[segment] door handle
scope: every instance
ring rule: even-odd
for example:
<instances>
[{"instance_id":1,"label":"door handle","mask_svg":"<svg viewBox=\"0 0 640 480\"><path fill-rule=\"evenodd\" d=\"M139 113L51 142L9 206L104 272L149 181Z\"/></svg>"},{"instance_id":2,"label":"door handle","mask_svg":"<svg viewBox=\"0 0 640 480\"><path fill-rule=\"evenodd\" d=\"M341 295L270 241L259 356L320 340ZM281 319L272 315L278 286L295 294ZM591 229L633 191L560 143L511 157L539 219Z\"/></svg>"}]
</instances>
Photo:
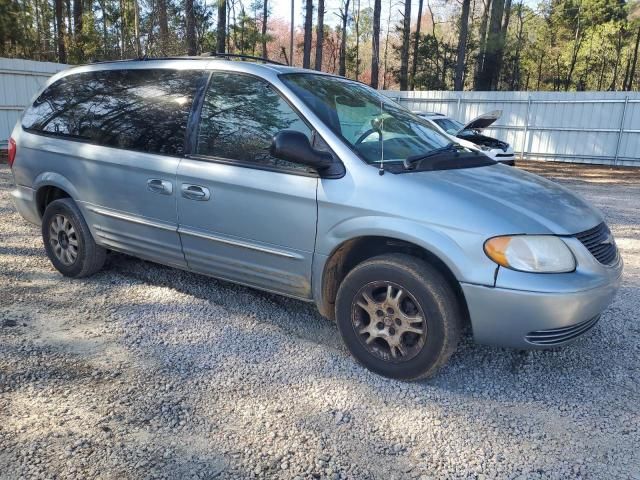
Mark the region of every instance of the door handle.
<instances>
[{"instance_id":1,"label":"door handle","mask_svg":"<svg viewBox=\"0 0 640 480\"><path fill-rule=\"evenodd\" d=\"M161 194L166 195L171 195L173 191L173 184L169 181L158 179L147 179L147 189L152 192Z\"/></svg>"},{"instance_id":2,"label":"door handle","mask_svg":"<svg viewBox=\"0 0 640 480\"><path fill-rule=\"evenodd\" d=\"M208 188L202 186L189 184L182 184L181 189L183 197L192 200L201 201L205 201L209 200L210 196L210 192Z\"/></svg>"}]
</instances>

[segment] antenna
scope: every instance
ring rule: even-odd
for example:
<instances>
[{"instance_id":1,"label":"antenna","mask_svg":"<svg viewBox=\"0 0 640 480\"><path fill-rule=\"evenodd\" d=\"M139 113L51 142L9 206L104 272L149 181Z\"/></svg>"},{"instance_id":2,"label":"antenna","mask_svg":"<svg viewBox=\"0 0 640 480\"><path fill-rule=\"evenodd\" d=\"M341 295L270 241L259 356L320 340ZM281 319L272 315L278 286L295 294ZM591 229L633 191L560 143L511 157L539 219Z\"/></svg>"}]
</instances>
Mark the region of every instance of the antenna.
<instances>
[{"instance_id":1,"label":"antenna","mask_svg":"<svg viewBox=\"0 0 640 480\"><path fill-rule=\"evenodd\" d=\"M380 160L379 173L380 176L384 175L385 172L384 167L384 143L383 139L384 129L384 121L383 102L380 98L380 120L381 118L379 133L378 131L381 151L381 156Z\"/></svg>"}]
</instances>

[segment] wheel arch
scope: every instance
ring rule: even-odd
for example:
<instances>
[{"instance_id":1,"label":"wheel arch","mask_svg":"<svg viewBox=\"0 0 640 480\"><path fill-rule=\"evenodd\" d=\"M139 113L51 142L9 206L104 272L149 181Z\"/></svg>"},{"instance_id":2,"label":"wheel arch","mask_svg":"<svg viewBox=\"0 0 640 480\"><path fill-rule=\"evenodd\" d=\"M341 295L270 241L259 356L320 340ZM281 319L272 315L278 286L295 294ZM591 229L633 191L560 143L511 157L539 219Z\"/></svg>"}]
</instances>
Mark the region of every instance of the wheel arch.
<instances>
[{"instance_id":1,"label":"wheel arch","mask_svg":"<svg viewBox=\"0 0 640 480\"><path fill-rule=\"evenodd\" d=\"M39 175L34 181L33 186L35 193L36 206L39 217L41 219L48 204L57 199L62 198L70 198L75 200L77 197L77 192L69 180L59 174L51 172L47 172Z\"/></svg>"},{"instance_id":2,"label":"wheel arch","mask_svg":"<svg viewBox=\"0 0 640 480\"><path fill-rule=\"evenodd\" d=\"M388 253L404 253L420 259L434 267L443 275L454 292L462 308L465 323L469 323L469 317L466 300L459 281L451 267L438 255L431 250L412 241L381 235L365 235L346 240L333 249L324 264L316 301L320 313L327 318L335 319L335 301L338 289L342 281L351 269L363 261L376 256Z\"/></svg>"}]
</instances>

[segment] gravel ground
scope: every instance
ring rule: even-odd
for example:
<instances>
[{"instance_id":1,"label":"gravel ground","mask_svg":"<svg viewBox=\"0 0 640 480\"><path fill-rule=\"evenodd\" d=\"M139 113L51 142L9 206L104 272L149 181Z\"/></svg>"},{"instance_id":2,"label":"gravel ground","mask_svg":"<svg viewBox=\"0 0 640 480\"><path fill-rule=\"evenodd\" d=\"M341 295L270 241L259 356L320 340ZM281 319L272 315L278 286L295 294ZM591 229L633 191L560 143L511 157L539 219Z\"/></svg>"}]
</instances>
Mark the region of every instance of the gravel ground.
<instances>
[{"instance_id":1,"label":"gravel ground","mask_svg":"<svg viewBox=\"0 0 640 480\"><path fill-rule=\"evenodd\" d=\"M7 165L0 165L0 478L287 478L375 479L444 478L547 478L640 479L640 323L640 172L526 163L525 167L555 178L584 195L605 212L626 261L624 284L614 304L605 312L597 328L571 346L551 351L524 352L473 345L467 337L451 361L435 379L409 384L382 379L357 366L341 344L335 324L320 317L313 306L112 253L104 270L90 279L70 280L61 277L46 259L38 229L21 220L10 199L11 177Z\"/></svg>"}]
</instances>

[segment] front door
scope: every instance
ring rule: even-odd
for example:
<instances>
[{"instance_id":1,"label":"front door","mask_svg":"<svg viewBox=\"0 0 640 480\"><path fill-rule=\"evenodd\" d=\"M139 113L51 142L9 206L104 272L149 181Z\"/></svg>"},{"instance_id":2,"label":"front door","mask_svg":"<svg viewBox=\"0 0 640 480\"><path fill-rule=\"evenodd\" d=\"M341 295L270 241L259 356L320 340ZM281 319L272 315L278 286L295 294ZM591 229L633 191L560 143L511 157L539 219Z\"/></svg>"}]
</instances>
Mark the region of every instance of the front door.
<instances>
[{"instance_id":1,"label":"front door","mask_svg":"<svg viewBox=\"0 0 640 480\"><path fill-rule=\"evenodd\" d=\"M188 266L193 270L221 278L275 292L303 298L311 297L311 267L315 242L317 211L316 203L317 175L306 167L274 158L268 153L272 137L280 130L291 129L300 131L311 137L311 131L287 102L266 81L239 73L214 72L203 101L195 152L180 163L178 170L178 212L179 232Z\"/></svg>"}]
</instances>

